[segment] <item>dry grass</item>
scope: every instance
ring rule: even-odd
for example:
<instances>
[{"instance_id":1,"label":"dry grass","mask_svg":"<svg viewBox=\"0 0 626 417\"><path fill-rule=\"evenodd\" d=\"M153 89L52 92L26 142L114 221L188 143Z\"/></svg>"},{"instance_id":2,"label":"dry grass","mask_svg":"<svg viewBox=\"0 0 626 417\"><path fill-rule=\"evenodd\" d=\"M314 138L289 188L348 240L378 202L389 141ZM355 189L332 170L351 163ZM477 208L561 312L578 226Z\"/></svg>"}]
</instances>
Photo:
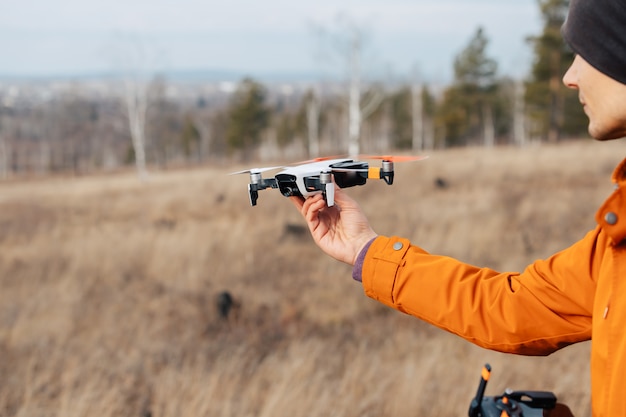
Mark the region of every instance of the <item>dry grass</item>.
<instances>
[{"instance_id":1,"label":"dry grass","mask_svg":"<svg viewBox=\"0 0 626 417\"><path fill-rule=\"evenodd\" d=\"M570 347L546 358L515 357L487 351L370 301L350 278L350 268L323 256L307 235L288 234L286 226L304 224L291 205L275 191L264 191L256 208L248 207L245 177L226 176L222 168L156 173L143 185L131 174L73 179L48 179L0 183L0 416L288 416L465 416L483 362L491 362L495 370L487 394L499 394L504 388L552 390L580 416L589 415L588 378L588 343ZM349 190L361 203L378 233L404 235L429 250L493 268L516 270L574 242L593 226L595 209L610 192L609 174L624 154L621 143L580 142L553 147L449 150L433 153L428 161L397 166L396 183L391 187L377 183ZM238 322L220 323L214 307L214 295L226 288L243 304ZM435 178L444 178L450 185L444 190L434 186Z\"/></svg>"}]
</instances>

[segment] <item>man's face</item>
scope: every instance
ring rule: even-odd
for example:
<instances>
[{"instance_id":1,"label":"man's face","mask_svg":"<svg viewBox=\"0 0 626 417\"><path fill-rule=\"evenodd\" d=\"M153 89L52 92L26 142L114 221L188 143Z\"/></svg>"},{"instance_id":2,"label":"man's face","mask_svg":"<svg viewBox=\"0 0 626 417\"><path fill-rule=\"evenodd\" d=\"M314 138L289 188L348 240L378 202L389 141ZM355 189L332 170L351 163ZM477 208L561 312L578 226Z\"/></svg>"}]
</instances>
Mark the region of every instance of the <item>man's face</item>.
<instances>
[{"instance_id":1,"label":"man's face","mask_svg":"<svg viewBox=\"0 0 626 417\"><path fill-rule=\"evenodd\" d=\"M605 75L593 67L581 57L578 54L563 78L563 82L567 87L579 90L579 99L589 120L588 130L591 136L598 140L616 139L626 136L626 85L619 82Z\"/></svg>"}]
</instances>

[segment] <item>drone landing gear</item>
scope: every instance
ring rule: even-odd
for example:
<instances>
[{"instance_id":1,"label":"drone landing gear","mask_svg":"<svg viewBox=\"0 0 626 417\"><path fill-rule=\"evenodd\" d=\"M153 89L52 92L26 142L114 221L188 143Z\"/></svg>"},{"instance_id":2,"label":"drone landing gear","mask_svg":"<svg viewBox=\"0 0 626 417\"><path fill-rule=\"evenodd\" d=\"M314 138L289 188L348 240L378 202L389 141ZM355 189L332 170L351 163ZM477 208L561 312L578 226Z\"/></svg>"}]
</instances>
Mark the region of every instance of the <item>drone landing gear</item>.
<instances>
[{"instance_id":1,"label":"drone landing gear","mask_svg":"<svg viewBox=\"0 0 626 417\"><path fill-rule=\"evenodd\" d=\"M249 196L251 205L254 206L257 204L258 196L258 191L263 190L269 188L279 188L275 179L262 179L259 174L258 178L252 178L252 182L248 186Z\"/></svg>"},{"instance_id":2,"label":"drone landing gear","mask_svg":"<svg viewBox=\"0 0 626 417\"><path fill-rule=\"evenodd\" d=\"M309 192L321 191L326 202L329 207L334 205L335 184L333 181L333 174L329 171L319 173L319 177L308 177L304 179L304 183L307 190ZM338 183L339 187L341 185Z\"/></svg>"}]
</instances>

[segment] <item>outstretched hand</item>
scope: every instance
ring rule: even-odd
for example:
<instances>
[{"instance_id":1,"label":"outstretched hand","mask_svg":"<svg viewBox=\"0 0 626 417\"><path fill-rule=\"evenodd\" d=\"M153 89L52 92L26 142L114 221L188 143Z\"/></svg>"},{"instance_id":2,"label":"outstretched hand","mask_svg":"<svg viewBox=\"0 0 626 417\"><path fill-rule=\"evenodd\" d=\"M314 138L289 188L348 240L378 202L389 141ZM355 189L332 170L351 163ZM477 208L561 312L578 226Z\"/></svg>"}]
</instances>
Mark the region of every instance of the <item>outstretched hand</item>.
<instances>
[{"instance_id":1,"label":"outstretched hand","mask_svg":"<svg viewBox=\"0 0 626 417\"><path fill-rule=\"evenodd\" d=\"M305 199L301 197L290 197L290 199L299 210L305 219L314 240L323 251L334 258L353 266L361 250L371 239L377 236L370 226L366 217L357 203L336 186L334 199L335 205L328 207L322 195L318 194Z\"/></svg>"}]
</instances>

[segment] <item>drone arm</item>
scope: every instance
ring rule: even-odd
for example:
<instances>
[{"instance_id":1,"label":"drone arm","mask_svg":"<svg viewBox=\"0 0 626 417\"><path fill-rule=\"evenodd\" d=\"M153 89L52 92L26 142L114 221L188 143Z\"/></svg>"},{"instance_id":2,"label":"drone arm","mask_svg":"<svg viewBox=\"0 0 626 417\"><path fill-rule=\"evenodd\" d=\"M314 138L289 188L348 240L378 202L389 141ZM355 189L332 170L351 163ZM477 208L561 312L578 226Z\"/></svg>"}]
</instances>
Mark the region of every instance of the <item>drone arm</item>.
<instances>
[{"instance_id":1,"label":"drone arm","mask_svg":"<svg viewBox=\"0 0 626 417\"><path fill-rule=\"evenodd\" d=\"M380 167L368 167L367 178L370 179L383 179L390 186L393 182L394 177L393 164L390 168L386 166Z\"/></svg>"},{"instance_id":2,"label":"drone arm","mask_svg":"<svg viewBox=\"0 0 626 417\"><path fill-rule=\"evenodd\" d=\"M278 184L275 178L272 178L268 179L264 179L262 182L263 189L269 188L273 188L274 189L278 188Z\"/></svg>"},{"instance_id":3,"label":"drone arm","mask_svg":"<svg viewBox=\"0 0 626 417\"><path fill-rule=\"evenodd\" d=\"M381 179L381 169L378 167L369 167L367 174L368 174L367 177L369 179Z\"/></svg>"}]
</instances>

